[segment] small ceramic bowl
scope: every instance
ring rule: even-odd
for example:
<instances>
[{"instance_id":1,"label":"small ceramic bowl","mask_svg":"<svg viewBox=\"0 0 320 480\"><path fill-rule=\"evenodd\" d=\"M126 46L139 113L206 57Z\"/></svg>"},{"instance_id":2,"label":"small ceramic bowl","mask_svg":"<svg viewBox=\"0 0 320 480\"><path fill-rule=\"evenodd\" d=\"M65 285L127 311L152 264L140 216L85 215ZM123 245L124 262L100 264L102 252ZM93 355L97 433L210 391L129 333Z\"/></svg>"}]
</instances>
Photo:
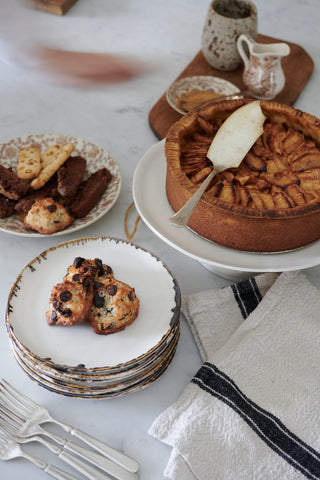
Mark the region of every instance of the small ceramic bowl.
<instances>
[{"instance_id":1,"label":"small ceramic bowl","mask_svg":"<svg viewBox=\"0 0 320 480\"><path fill-rule=\"evenodd\" d=\"M171 107L178 112L183 115L199 105L211 100L220 95L230 95L239 93L239 88L230 82L218 77L208 76L192 76L190 77L186 77L173 83L166 93L166 98Z\"/></svg>"}]
</instances>

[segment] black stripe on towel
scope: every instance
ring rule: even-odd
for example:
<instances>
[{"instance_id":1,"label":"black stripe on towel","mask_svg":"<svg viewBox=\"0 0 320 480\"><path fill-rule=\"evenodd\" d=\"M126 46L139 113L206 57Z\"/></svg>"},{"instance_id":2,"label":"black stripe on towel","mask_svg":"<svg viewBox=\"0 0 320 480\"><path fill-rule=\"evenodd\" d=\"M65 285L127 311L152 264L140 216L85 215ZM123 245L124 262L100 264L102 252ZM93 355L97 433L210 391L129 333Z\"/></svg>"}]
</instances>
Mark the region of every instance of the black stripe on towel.
<instances>
[{"instance_id":1,"label":"black stripe on towel","mask_svg":"<svg viewBox=\"0 0 320 480\"><path fill-rule=\"evenodd\" d=\"M242 281L232 285L231 286L235 299L240 309L242 315L245 320L250 313L254 310L261 301L262 297L255 279L251 278L248 280Z\"/></svg>"},{"instance_id":2,"label":"black stripe on towel","mask_svg":"<svg viewBox=\"0 0 320 480\"><path fill-rule=\"evenodd\" d=\"M261 408L251 400L245 396L233 381L216 367L212 364L205 362L192 381L205 391L222 401L234 410L270 448L309 479L320 479L320 454L300 439L293 433L287 429L283 423L276 417L269 412Z\"/></svg>"}]
</instances>

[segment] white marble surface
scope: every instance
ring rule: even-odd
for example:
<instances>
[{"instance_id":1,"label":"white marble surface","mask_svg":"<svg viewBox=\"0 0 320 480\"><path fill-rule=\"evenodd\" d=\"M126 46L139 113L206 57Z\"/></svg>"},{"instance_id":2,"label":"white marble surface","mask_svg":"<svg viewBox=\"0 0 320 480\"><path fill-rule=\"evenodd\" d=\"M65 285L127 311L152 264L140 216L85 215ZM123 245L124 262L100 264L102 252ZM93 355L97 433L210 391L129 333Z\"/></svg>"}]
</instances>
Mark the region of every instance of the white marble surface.
<instances>
[{"instance_id":1,"label":"white marble surface","mask_svg":"<svg viewBox=\"0 0 320 480\"><path fill-rule=\"evenodd\" d=\"M158 414L177 398L202 363L188 327L182 322L182 333L177 352L171 365L158 381L141 392L118 398L99 401L75 399L59 396L44 390L27 378L17 365L10 351L4 321L8 293L17 275L27 263L43 250L62 241L83 236L105 235L125 238L123 217L132 199L131 189L132 177L138 162L147 149L157 141L148 124L148 114L152 106L199 50L202 27L208 6L209 0L163 0L159 2L144 0L89 0L79 0L64 18L28 8L23 1L11 0L1 7L0 60L1 122L0 141L27 134L45 132L64 132L87 139L102 146L112 154L121 168L123 185L118 202L106 216L80 233L57 238L28 239L0 232L0 305L2 316L0 331L0 374L50 409L59 418L90 432L137 459L141 465L140 476L141 480L161 480L171 450L147 434L148 429ZM12 51L9 56L4 46L14 40L17 47L32 39L44 42L48 45L67 49L130 54L147 62L152 68L148 74L129 82L89 89L74 88L53 83L14 65ZM315 70L306 87L296 102L296 106L320 117L319 74L320 48L316 40L320 22L319 0L256 0L259 32L297 43L304 47L315 61ZM176 251L158 238L141 221L134 241L162 258L174 273L184 294L226 285L230 282L206 271L200 264ZM44 478L45 474L23 460L0 463L1 479ZM306 274L314 284L320 286L320 266L307 269ZM28 446L28 450L44 455L59 466L64 465L40 448Z\"/></svg>"}]
</instances>

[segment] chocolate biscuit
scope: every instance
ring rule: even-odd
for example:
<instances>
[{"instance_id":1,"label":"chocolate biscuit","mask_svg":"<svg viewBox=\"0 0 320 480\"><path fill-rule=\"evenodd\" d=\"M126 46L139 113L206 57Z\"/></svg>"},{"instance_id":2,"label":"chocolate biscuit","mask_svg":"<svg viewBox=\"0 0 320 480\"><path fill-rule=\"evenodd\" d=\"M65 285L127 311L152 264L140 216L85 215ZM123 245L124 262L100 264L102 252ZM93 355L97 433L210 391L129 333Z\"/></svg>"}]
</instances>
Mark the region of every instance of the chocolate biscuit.
<instances>
[{"instance_id":1,"label":"chocolate biscuit","mask_svg":"<svg viewBox=\"0 0 320 480\"><path fill-rule=\"evenodd\" d=\"M57 197L57 177L56 175L50 179L41 189L37 190L33 190L27 195L21 198L16 204L14 208L18 212L27 213L35 201L48 197L53 198Z\"/></svg>"},{"instance_id":2,"label":"chocolate biscuit","mask_svg":"<svg viewBox=\"0 0 320 480\"><path fill-rule=\"evenodd\" d=\"M15 205L15 200L12 200L2 195L0 195L0 218L3 219L8 217L13 213Z\"/></svg>"},{"instance_id":3,"label":"chocolate biscuit","mask_svg":"<svg viewBox=\"0 0 320 480\"><path fill-rule=\"evenodd\" d=\"M21 179L9 168L7 168L0 164L0 193L6 197L13 200L18 200L22 196L27 194L30 190L30 186L28 181Z\"/></svg>"},{"instance_id":4,"label":"chocolate biscuit","mask_svg":"<svg viewBox=\"0 0 320 480\"><path fill-rule=\"evenodd\" d=\"M61 196L70 198L75 195L81 183L86 167L86 159L80 156L69 157L69 158L60 168L57 173L58 177L58 191Z\"/></svg>"},{"instance_id":5,"label":"chocolate biscuit","mask_svg":"<svg viewBox=\"0 0 320 480\"><path fill-rule=\"evenodd\" d=\"M77 218L81 218L86 216L90 211L98 202L102 196L109 184L112 178L111 174L107 168L101 168L90 176L88 179L81 183L77 193L73 199L69 202L67 206L69 211L73 217Z\"/></svg>"}]
</instances>

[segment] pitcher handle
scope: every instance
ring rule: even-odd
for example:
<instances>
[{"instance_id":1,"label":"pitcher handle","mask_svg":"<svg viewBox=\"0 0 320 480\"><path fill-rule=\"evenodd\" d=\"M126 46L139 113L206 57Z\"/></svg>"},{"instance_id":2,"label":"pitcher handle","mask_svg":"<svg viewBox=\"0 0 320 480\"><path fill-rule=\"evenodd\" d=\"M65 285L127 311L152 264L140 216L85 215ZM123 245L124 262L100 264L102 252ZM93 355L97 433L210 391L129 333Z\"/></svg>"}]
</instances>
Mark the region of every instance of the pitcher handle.
<instances>
[{"instance_id":1,"label":"pitcher handle","mask_svg":"<svg viewBox=\"0 0 320 480\"><path fill-rule=\"evenodd\" d=\"M240 55L244 63L245 70L246 68L247 70L249 63L249 57L243 46L243 43L246 43L250 54L251 49L250 48L252 45L252 41L250 37L246 34L242 34L238 37L237 42L237 48Z\"/></svg>"}]
</instances>

